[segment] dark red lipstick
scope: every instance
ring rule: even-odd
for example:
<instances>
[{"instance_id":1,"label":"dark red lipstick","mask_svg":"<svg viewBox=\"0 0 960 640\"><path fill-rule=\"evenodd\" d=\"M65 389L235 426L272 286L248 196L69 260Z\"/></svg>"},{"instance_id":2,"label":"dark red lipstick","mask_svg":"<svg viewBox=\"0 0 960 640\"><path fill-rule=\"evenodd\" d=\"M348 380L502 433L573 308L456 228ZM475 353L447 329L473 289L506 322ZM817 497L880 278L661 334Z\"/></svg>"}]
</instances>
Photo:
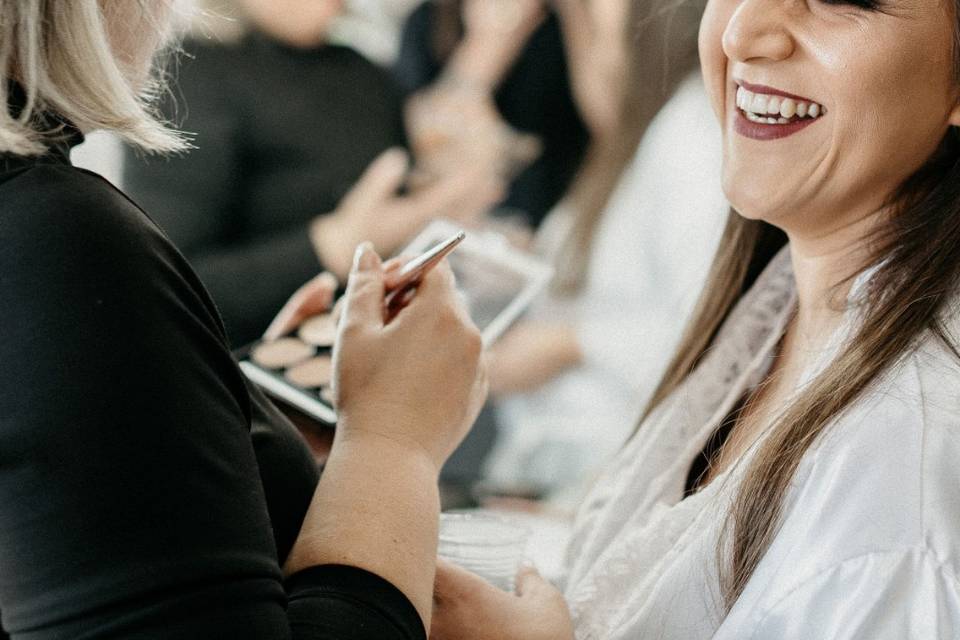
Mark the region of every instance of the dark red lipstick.
<instances>
[{"instance_id":1,"label":"dark red lipstick","mask_svg":"<svg viewBox=\"0 0 960 640\"><path fill-rule=\"evenodd\" d=\"M750 120L742 110L736 106L736 93L739 85L752 93L756 93L780 97L813 104L813 100L800 96L762 85L756 85L738 80L733 86L734 106L734 130L739 134L751 139L765 141L781 139L797 133L821 119L822 116L814 118L806 117L795 117L786 123L767 124Z\"/></svg>"}]
</instances>

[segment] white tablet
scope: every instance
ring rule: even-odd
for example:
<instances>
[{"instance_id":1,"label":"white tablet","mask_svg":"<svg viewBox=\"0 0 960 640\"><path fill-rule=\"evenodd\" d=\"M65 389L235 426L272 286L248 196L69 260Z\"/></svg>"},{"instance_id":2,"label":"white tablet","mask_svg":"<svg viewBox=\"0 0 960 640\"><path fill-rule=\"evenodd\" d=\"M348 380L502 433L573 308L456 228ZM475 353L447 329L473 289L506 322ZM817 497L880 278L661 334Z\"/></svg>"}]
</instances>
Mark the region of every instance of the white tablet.
<instances>
[{"instance_id":1,"label":"white tablet","mask_svg":"<svg viewBox=\"0 0 960 640\"><path fill-rule=\"evenodd\" d=\"M447 259L456 276L458 289L464 294L471 317L481 331L485 345L489 346L508 328L546 286L553 275L552 267L514 247L500 233L468 230L465 240ZM460 228L455 222L438 219L426 227L406 248L402 253L416 255L456 233Z\"/></svg>"}]
</instances>

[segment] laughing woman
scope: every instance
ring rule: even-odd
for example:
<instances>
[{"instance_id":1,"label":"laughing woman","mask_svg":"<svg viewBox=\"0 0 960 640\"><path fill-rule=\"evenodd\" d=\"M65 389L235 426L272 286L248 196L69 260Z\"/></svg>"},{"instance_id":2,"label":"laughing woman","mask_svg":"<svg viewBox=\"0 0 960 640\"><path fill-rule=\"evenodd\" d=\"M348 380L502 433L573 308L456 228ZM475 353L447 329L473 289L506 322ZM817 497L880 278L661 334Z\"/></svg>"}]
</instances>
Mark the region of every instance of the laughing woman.
<instances>
[{"instance_id":1,"label":"laughing woman","mask_svg":"<svg viewBox=\"0 0 960 640\"><path fill-rule=\"evenodd\" d=\"M441 567L434 628L435 638L536 638L713 640L800 638L883 639L960 637L960 282L960 4L953 0L710 0L699 34L704 76L724 137L724 188L734 209L698 311L637 433L582 507L570 551L564 602L534 577L521 578L521 597L498 594L457 569ZM495 635L462 630L482 618Z\"/></svg>"}]
</instances>

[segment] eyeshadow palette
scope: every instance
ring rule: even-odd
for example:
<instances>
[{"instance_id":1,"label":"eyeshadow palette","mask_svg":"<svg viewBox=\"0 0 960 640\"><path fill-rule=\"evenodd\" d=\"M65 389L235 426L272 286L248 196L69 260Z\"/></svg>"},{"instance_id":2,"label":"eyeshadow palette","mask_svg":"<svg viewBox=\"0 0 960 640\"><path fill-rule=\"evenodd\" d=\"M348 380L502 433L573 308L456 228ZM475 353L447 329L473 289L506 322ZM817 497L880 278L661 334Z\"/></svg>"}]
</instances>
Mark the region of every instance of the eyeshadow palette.
<instances>
[{"instance_id":1,"label":"eyeshadow palette","mask_svg":"<svg viewBox=\"0 0 960 640\"><path fill-rule=\"evenodd\" d=\"M269 395L302 411L323 423L332 424L336 423L336 414L333 408L331 388L332 374L332 351L336 330L332 314L323 314L307 319L294 334L269 342L258 342L248 348L239 364L245 375Z\"/></svg>"},{"instance_id":2,"label":"eyeshadow palette","mask_svg":"<svg viewBox=\"0 0 960 640\"><path fill-rule=\"evenodd\" d=\"M552 275L552 269L527 254L516 249L499 233L471 231L461 245L447 257L469 309L471 317L481 331L485 345L491 345L544 288ZM292 334L271 342L256 342L240 353L240 366L245 375L273 398L289 405L323 423L332 425L337 422L330 386L332 378L332 350L336 333L334 319L329 313L309 318ZM455 223L439 220L432 223L405 248L403 254L419 254L456 233L460 229Z\"/></svg>"}]
</instances>

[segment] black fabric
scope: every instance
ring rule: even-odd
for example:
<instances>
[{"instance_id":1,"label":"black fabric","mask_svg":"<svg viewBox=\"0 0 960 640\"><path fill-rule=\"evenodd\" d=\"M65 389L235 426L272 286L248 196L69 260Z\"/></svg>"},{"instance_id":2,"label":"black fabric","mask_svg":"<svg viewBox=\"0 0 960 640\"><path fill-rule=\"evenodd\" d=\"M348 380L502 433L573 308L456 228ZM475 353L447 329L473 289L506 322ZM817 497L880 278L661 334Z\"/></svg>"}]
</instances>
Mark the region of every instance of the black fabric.
<instances>
[{"instance_id":1,"label":"black fabric","mask_svg":"<svg viewBox=\"0 0 960 640\"><path fill-rule=\"evenodd\" d=\"M281 567L301 524L319 474L301 437L262 396L248 388L230 353L215 306L186 261L142 211L99 176L68 166L65 144L40 159L0 157L0 327L0 618L13 639L46 640L99 638L425 638L422 624L409 602L391 585L358 569L314 570L292 577L285 591ZM356 620L363 620L366 635L356 635Z\"/></svg>"},{"instance_id":2,"label":"black fabric","mask_svg":"<svg viewBox=\"0 0 960 640\"><path fill-rule=\"evenodd\" d=\"M536 227L566 191L583 158L589 139L588 132L578 113L572 96L561 29L558 18L552 13L532 36L495 94L496 103L503 118L516 129L537 135L544 144L542 156L512 182L503 208L524 211L531 226ZM437 0L430 0L417 8L410 16L405 26L399 55L393 72L402 89L409 94L426 87L438 78L446 61L437 58L432 45Z\"/></svg>"},{"instance_id":3,"label":"black fabric","mask_svg":"<svg viewBox=\"0 0 960 640\"><path fill-rule=\"evenodd\" d=\"M255 33L234 46L187 42L179 64L174 95L164 111L186 131L196 132L196 150L178 159L142 159L128 152L123 185L181 249L209 289L224 318L231 344L237 348L260 336L274 314L296 288L323 268L308 237L308 225L316 216L331 212L373 159L386 148L405 145L401 98L389 74L346 47L330 46L304 50L290 48Z\"/></svg>"},{"instance_id":4,"label":"black fabric","mask_svg":"<svg viewBox=\"0 0 960 640\"><path fill-rule=\"evenodd\" d=\"M685 484L684 497L692 495L701 489L708 479L711 467L715 464L734 427L737 423L745 405L746 397L743 397L734 407L707 441L704 447L691 464Z\"/></svg>"}]
</instances>

